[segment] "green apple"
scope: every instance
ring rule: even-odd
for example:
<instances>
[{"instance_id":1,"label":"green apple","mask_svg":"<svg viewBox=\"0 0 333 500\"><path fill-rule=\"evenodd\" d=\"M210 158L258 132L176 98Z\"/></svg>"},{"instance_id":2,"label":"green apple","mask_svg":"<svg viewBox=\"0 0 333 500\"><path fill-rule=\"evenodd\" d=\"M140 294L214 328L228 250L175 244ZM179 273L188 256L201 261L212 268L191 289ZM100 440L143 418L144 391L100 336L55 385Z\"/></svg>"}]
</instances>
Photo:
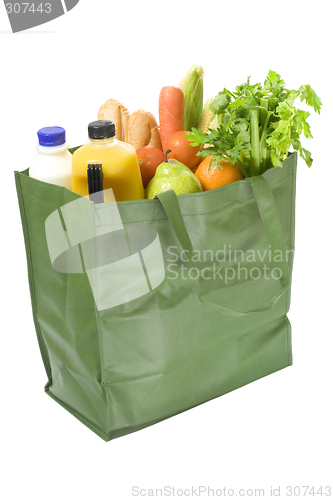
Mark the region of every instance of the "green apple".
<instances>
[{"instance_id":1,"label":"green apple","mask_svg":"<svg viewBox=\"0 0 333 500\"><path fill-rule=\"evenodd\" d=\"M167 155L172 151L168 150L165 154L165 161L158 166L154 176L148 184L146 191L146 199L153 199L157 194L170 189L173 189L177 195L188 193L202 192L203 189L199 180L187 166L175 159L167 159Z\"/></svg>"}]
</instances>

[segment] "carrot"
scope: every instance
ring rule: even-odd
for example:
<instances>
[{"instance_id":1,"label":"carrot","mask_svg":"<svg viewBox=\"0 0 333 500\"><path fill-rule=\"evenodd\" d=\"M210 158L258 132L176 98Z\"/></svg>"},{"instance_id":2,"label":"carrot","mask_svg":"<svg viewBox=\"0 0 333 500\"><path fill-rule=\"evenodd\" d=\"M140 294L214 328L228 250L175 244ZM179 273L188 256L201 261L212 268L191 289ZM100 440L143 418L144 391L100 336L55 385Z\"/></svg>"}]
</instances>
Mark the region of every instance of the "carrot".
<instances>
[{"instance_id":1,"label":"carrot","mask_svg":"<svg viewBox=\"0 0 333 500\"><path fill-rule=\"evenodd\" d=\"M168 139L173 133L184 130L184 95L183 91L180 87L172 86L166 86L161 89L159 100L159 115L160 133L163 152L166 152L166 143Z\"/></svg>"}]
</instances>

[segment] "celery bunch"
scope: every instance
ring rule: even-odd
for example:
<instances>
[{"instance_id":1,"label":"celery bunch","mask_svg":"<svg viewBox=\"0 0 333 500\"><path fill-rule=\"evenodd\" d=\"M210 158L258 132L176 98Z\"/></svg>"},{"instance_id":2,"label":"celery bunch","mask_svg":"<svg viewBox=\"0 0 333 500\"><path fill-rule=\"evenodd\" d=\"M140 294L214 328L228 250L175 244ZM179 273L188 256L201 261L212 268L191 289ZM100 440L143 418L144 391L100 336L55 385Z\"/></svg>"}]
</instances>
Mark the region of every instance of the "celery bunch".
<instances>
[{"instance_id":1,"label":"celery bunch","mask_svg":"<svg viewBox=\"0 0 333 500\"><path fill-rule=\"evenodd\" d=\"M180 83L180 86L184 93L185 104L184 115L184 130L189 131L198 125L203 109L203 76L204 72L202 66L193 65L185 74Z\"/></svg>"},{"instance_id":2,"label":"celery bunch","mask_svg":"<svg viewBox=\"0 0 333 500\"><path fill-rule=\"evenodd\" d=\"M223 158L239 165L245 177L258 175L272 167L281 167L291 147L298 152L310 168L312 162L311 153L301 146L300 136L302 132L306 138L312 138L309 124L307 119L311 113L295 108L294 103L296 99L303 100L319 114L322 102L310 85L301 85L298 90L289 90L285 88L285 84L280 75L273 71L269 71L263 86L259 83L251 86L250 78L232 92L225 89L216 96L211 106L211 112L218 117L219 125L216 129L210 129L207 134L193 127L187 138L193 146L203 145L198 154L203 157L213 155L214 163L217 167Z\"/></svg>"}]
</instances>

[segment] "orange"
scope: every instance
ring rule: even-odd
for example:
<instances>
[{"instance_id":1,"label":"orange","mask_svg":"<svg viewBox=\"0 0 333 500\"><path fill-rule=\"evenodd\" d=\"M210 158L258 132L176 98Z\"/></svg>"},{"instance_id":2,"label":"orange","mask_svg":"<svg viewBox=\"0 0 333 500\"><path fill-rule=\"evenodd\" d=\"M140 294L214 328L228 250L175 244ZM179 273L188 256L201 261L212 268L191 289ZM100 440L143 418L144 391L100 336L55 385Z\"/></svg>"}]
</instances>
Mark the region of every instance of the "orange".
<instances>
[{"instance_id":1,"label":"orange","mask_svg":"<svg viewBox=\"0 0 333 500\"><path fill-rule=\"evenodd\" d=\"M225 160L221 160L220 165L223 168L215 167L214 161L209 171L210 161L213 156L208 156L201 162L195 172L195 174L200 181L204 190L208 190L220 187L238 180L244 179L244 176L241 170L237 164L233 164Z\"/></svg>"}]
</instances>

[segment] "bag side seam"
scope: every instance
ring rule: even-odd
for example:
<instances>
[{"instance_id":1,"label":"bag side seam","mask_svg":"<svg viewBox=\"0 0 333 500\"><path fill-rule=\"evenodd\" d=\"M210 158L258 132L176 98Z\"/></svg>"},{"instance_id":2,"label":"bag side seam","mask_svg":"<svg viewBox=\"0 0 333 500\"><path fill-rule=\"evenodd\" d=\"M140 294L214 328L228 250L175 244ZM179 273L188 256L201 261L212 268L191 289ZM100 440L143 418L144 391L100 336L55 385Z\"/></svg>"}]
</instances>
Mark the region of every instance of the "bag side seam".
<instances>
[{"instance_id":1,"label":"bag side seam","mask_svg":"<svg viewBox=\"0 0 333 500\"><path fill-rule=\"evenodd\" d=\"M292 248L295 252L295 213L296 183L297 156L297 155L296 154L294 161L293 167L291 175L292 175L291 202L291 216L290 227L289 244L289 248ZM293 365L292 348L292 342L291 333L292 329L291 324L286 315L286 320L288 323L287 348L288 356L288 361L289 365ZM291 300L291 285L286 294L286 312L289 309ZM292 276L293 257L288 263L289 271Z\"/></svg>"},{"instance_id":2,"label":"bag side seam","mask_svg":"<svg viewBox=\"0 0 333 500\"><path fill-rule=\"evenodd\" d=\"M44 389L47 389L52 383L52 374L48 351L37 318L37 307L35 290L34 285L34 276L29 235L24 203L22 193L22 189L19 174L16 170L15 176L17 192L22 224L23 232L26 245L26 254L28 271L28 275L30 292L33 314L34 323L39 346L47 376L48 376L48 382Z\"/></svg>"}]
</instances>

